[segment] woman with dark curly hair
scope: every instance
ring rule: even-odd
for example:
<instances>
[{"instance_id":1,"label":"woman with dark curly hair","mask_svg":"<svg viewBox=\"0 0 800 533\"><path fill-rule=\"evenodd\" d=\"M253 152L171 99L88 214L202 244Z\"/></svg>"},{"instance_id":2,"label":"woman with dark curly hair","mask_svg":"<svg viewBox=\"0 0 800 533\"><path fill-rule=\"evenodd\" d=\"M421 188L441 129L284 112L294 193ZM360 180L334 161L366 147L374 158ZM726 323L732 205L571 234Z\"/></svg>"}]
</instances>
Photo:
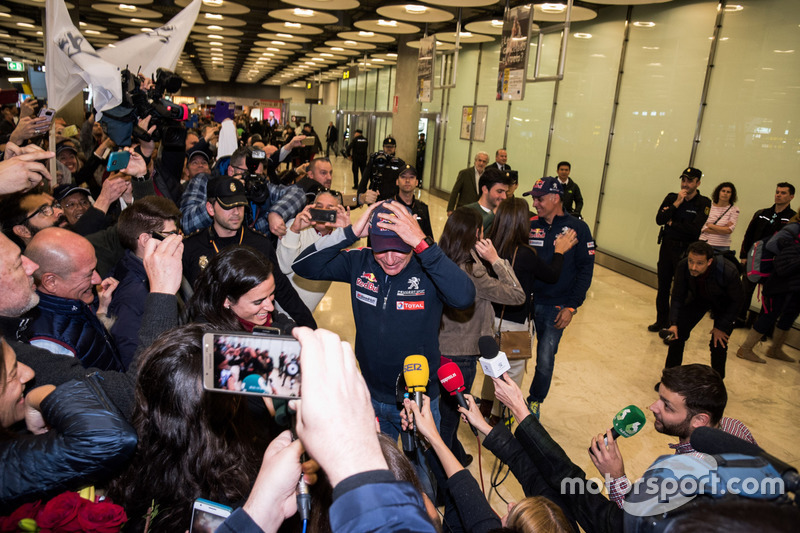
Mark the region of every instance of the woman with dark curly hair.
<instances>
[{"instance_id":1,"label":"woman with dark curly hair","mask_svg":"<svg viewBox=\"0 0 800 533\"><path fill-rule=\"evenodd\" d=\"M229 247L213 257L195 284L195 292L188 304L190 320L208 323L218 329L253 331L254 326L271 326L273 321L275 283L272 263L260 252L248 246Z\"/></svg>"},{"instance_id":2,"label":"woman with dark curly hair","mask_svg":"<svg viewBox=\"0 0 800 533\"><path fill-rule=\"evenodd\" d=\"M166 332L141 355L135 394L136 403L132 422L139 436L137 451L127 471L111 484L108 494L112 501L123 506L129 518L126 531L144 530L147 514L155 515L150 521L149 531L184 531L190 522L193 501L199 497L233 506L246 498L257 475L266 443L256 438L255 421L246 408L244 396L208 392L203 388L202 341L203 329L198 325L187 325ZM157 513L151 513L150 507L158 505Z\"/></svg>"},{"instance_id":3,"label":"woman with dark curly hair","mask_svg":"<svg viewBox=\"0 0 800 533\"><path fill-rule=\"evenodd\" d=\"M712 205L708 218L701 231L699 239L707 242L717 251L726 251L730 249L731 241L731 235L735 228L739 215L739 208L734 205L737 199L737 193L734 184L730 182L721 182L714 190L712 196Z\"/></svg>"}]
</instances>

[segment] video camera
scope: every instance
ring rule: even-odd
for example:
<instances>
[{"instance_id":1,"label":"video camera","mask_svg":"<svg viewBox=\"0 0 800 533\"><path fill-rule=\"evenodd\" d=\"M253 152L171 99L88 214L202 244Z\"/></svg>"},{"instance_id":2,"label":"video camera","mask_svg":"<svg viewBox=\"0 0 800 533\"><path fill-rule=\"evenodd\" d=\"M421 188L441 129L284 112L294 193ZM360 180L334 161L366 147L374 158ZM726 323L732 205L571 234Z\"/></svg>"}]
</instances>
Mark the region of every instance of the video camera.
<instances>
[{"instance_id":1,"label":"video camera","mask_svg":"<svg viewBox=\"0 0 800 533\"><path fill-rule=\"evenodd\" d=\"M384 171L389 161L389 157L384 151L379 151L374 156L371 169L371 183L370 190L380 191L382 188L382 184L384 177Z\"/></svg>"},{"instance_id":2,"label":"video camera","mask_svg":"<svg viewBox=\"0 0 800 533\"><path fill-rule=\"evenodd\" d=\"M163 97L165 93L174 93L180 89L183 81L178 75L168 70L159 68L153 80L153 88L142 89L142 78L126 69L121 72L122 96L122 103L113 109L104 111L100 121L106 134L119 146L130 146L132 136L144 141L161 141L167 150L181 150L185 148L186 129L181 123L189 118L188 107L184 104L177 104ZM151 134L139 127L137 121L150 116L150 126L156 126L155 131Z\"/></svg>"},{"instance_id":3,"label":"video camera","mask_svg":"<svg viewBox=\"0 0 800 533\"><path fill-rule=\"evenodd\" d=\"M259 164L266 164L266 153L262 150L251 150L246 159L246 165L248 172L244 179L245 194L248 200L258 204L265 202L269 193L268 185L268 181L265 175L256 173Z\"/></svg>"}]
</instances>

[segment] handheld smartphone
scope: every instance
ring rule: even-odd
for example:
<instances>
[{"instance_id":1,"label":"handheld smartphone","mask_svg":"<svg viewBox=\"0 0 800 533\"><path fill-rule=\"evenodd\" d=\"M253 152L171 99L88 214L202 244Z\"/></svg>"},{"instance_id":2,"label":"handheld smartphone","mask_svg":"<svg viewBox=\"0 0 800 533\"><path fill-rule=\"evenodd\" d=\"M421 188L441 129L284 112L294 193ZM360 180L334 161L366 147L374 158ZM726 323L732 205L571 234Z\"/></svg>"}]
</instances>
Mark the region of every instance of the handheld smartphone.
<instances>
[{"instance_id":1,"label":"handheld smartphone","mask_svg":"<svg viewBox=\"0 0 800 533\"><path fill-rule=\"evenodd\" d=\"M106 170L110 172L114 172L123 170L127 167L130 159L130 152L124 151L118 151L110 154L108 161Z\"/></svg>"},{"instance_id":2,"label":"handheld smartphone","mask_svg":"<svg viewBox=\"0 0 800 533\"><path fill-rule=\"evenodd\" d=\"M46 126L49 129L56 111L52 108L42 107L38 114L38 118L47 118Z\"/></svg>"},{"instance_id":3,"label":"handheld smartphone","mask_svg":"<svg viewBox=\"0 0 800 533\"><path fill-rule=\"evenodd\" d=\"M232 512L232 508L221 504L200 498L193 502L192 519L190 529L190 533L212 533L217 530Z\"/></svg>"},{"instance_id":4,"label":"handheld smartphone","mask_svg":"<svg viewBox=\"0 0 800 533\"><path fill-rule=\"evenodd\" d=\"M336 223L336 211L331 209L323 209L311 208L309 211L312 221L319 222L325 222Z\"/></svg>"},{"instance_id":5,"label":"handheld smartphone","mask_svg":"<svg viewBox=\"0 0 800 533\"><path fill-rule=\"evenodd\" d=\"M65 127L63 131L62 132L62 136L65 137L76 137L79 135L79 131L76 125L70 125L66 127Z\"/></svg>"},{"instance_id":6,"label":"handheld smartphone","mask_svg":"<svg viewBox=\"0 0 800 533\"><path fill-rule=\"evenodd\" d=\"M211 391L283 398L300 398L300 343L292 337L255 332L251 334L239 332L217 332L203 334L203 364L204 388Z\"/></svg>"},{"instance_id":7,"label":"handheld smartphone","mask_svg":"<svg viewBox=\"0 0 800 533\"><path fill-rule=\"evenodd\" d=\"M303 139L302 144L304 146L314 146L315 142L315 139L313 135L310 135Z\"/></svg>"}]
</instances>

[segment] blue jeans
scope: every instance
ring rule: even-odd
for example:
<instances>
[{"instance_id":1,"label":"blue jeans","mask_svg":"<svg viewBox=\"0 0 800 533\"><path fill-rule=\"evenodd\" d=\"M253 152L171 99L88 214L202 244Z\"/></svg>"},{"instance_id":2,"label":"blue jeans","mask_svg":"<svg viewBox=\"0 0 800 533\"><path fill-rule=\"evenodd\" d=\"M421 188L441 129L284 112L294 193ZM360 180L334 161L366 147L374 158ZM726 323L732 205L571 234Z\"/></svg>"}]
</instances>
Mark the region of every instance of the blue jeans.
<instances>
[{"instance_id":1,"label":"blue jeans","mask_svg":"<svg viewBox=\"0 0 800 533\"><path fill-rule=\"evenodd\" d=\"M389 404L379 402L373 398L371 402L376 415L379 421L381 432L385 434L396 442L400 434L401 424L400 411L395 403ZM439 408L439 400L437 396L431 403L431 411L438 430L441 423L441 416Z\"/></svg>"},{"instance_id":2,"label":"blue jeans","mask_svg":"<svg viewBox=\"0 0 800 533\"><path fill-rule=\"evenodd\" d=\"M535 304L534 309L534 322L537 341L536 354L536 365L534 377L529 391L528 402L533 401L543 402L548 394L552 379L555 357L561 337L564 329L557 329L554 324L557 316L562 306Z\"/></svg>"},{"instance_id":3,"label":"blue jeans","mask_svg":"<svg viewBox=\"0 0 800 533\"><path fill-rule=\"evenodd\" d=\"M379 421L381 432L385 434L396 443L400 434L401 425L400 411L395 403L389 404L379 402L373 398L371 401L376 415ZM413 463L419 479L424 491L432 501L436 501L436 489L433 482L432 476L422 450L418 448L414 453L415 457L409 457ZM439 408L439 399L437 396L431 403L431 411L438 431L441 423L441 416Z\"/></svg>"}]
</instances>

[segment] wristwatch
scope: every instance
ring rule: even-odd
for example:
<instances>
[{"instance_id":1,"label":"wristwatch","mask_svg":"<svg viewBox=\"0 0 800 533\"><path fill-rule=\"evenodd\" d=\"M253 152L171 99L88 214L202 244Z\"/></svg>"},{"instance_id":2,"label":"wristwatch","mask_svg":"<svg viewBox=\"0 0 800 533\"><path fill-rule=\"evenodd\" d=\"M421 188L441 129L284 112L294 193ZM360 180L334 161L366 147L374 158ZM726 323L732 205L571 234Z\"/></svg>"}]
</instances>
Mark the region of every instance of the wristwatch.
<instances>
[{"instance_id":1,"label":"wristwatch","mask_svg":"<svg viewBox=\"0 0 800 533\"><path fill-rule=\"evenodd\" d=\"M422 252L434 244L436 243L431 237L427 236L412 250L418 254Z\"/></svg>"}]
</instances>

